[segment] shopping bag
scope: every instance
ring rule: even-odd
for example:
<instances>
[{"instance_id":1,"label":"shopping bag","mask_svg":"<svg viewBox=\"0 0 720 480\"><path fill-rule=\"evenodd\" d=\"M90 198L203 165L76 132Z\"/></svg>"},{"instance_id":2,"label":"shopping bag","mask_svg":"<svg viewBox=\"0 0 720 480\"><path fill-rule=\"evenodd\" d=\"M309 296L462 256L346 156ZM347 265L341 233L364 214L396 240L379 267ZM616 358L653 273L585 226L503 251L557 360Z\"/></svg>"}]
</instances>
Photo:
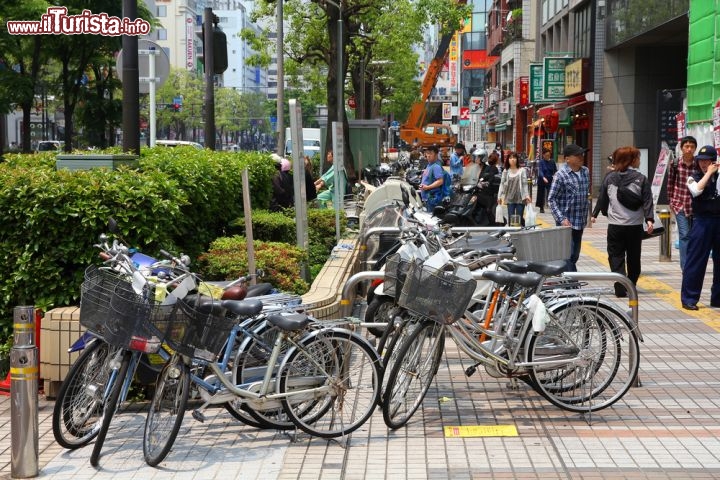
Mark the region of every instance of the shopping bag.
<instances>
[{"instance_id":1,"label":"shopping bag","mask_svg":"<svg viewBox=\"0 0 720 480\"><path fill-rule=\"evenodd\" d=\"M496 223L500 224L504 224L505 223L504 216L504 211L502 205L497 205L496 211L495 218Z\"/></svg>"},{"instance_id":2,"label":"shopping bag","mask_svg":"<svg viewBox=\"0 0 720 480\"><path fill-rule=\"evenodd\" d=\"M535 226L537 221L536 214L536 213L532 204L528 204L525 209L525 226L528 227Z\"/></svg>"}]
</instances>

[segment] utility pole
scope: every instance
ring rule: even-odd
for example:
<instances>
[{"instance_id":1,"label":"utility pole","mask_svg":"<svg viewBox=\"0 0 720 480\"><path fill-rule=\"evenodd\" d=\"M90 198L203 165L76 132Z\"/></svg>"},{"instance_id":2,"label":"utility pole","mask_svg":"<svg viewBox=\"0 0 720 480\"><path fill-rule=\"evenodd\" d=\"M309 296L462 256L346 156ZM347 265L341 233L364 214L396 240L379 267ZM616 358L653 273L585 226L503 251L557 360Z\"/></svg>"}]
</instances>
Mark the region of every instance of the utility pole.
<instances>
[{"instance_id":1,"label":"utility pole","mask_svg":"<svg viewBox=\"0 0 720 480\"><path fill-rule=\"evenodd\" d=\"M123 151L140 155L139 86L138 45L138 37L134 35L122 35L123 62L121 75L123 96L122 104L123 110L122 118L123 134ZM123 17L132 21L137 18L137 0L122 0Z\"/></svg>"},{"instance_id":2,"label":"utility pole","mask_svg":"<svg viewBox=\"0 0 720 480\"><path fill-rule=\"evenodd\" d=\"M277 144L276 153L282 157L285 153L285 143L284 110L284 40L283 17L283 0L277 1L277 16L276 20L277 30L276 58L277 68L277 100L276 113L277 119L276 123L277 133Z\"/></svg>"}]
</instances>

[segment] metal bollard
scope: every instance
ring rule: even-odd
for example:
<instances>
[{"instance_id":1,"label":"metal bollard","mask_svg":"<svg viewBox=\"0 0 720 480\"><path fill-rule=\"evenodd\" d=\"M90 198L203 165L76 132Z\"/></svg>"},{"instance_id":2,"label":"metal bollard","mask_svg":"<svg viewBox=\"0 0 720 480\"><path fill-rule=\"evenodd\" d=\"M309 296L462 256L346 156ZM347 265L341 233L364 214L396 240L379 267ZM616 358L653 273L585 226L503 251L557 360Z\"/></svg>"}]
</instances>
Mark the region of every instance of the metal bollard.
<instances>
[{"instance_id":1,"label":"metal bollard","mask_svg":"<svg viewBox=\"0 0 720 480\"><path fill-rule=\"evenodd\" d=\"M28 478L38 476L38 461L39 457L38 430L38 350L35 341L35 310L33 306L17 306L13 311L14 343L10 353L10 368L11 384L10 388L11 404L11 478Z\"/></svg>"},{"instance_id":2,"label":"metal bollard","mask_svg":"<svg viewBox=\"0 0 720 480\"><path fill-rule=\"evenodd\" d=\"M671 239L671 215L669 209L663 208L658 211L658 217L661 221L662 227L664 227L664 231L660 236L660 245L659 262L670 262L672 258Z\"/></svg>"}]
</instances>

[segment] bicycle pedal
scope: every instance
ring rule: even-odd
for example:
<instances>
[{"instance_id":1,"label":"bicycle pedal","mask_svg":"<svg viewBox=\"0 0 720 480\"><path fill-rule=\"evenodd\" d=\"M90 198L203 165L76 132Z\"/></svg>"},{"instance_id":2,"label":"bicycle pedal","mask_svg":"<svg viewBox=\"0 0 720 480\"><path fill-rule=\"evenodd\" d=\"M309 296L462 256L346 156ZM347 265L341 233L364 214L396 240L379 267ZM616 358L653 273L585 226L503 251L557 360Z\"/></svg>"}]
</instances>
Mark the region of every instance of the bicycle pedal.
<instances>
[{"instance_id":1,"label":"bicycle pedal","mask_svg":"<svg viewBox=\"0 0 720 480\"><path fill-rule=\"evenodd\" d=\"M202 423L204 423L206 419L205 415L200 411L198 410L194 410L192 413L192 417L196 420Z\"/></svg>"},{"instance_id":2,"label":"bicycle pedal","mask_svg":"<svg viewBox=\"0 0 720 480\"><path fill-rule=\"evenodd\" d=\"M467 368L466 367L465 373L467 377L469 377L473 375L476 371L477 370L476 366L471 366Z\"/></svg>"}]
</instances>

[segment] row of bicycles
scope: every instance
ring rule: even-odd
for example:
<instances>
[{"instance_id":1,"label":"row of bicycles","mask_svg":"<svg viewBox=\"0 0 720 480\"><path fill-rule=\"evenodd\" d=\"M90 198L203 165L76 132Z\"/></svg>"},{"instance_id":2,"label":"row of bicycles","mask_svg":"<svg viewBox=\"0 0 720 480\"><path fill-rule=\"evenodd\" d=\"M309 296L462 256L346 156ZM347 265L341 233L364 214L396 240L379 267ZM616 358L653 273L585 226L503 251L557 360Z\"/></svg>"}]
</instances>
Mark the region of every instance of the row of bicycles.
<instances>
[{"instance_id":1,"label":"row of bicycles","mask_svg":"<svg viewBox=\"0 0 720 480\"><path fill-rule=\"evenodd\" d=\"M385 259L383 293L392 297L392 306L380 310L382 317L365 320L387 324L378 345L384 371L381 399L383 417L388 427L395 429L405 425L420 406L438 370L448 336L454 341L460 352L470 358L472 365L464 371L469 377L481 366L492 377L524 381L554 405L572 412L587 414L609 407L622 398L636 381L639 367L639 330L635 322L614 302L607 299L613 289L590 285L563 275L567 262L518 260L534 256L521 250L533 246L522 238L528 231L513 232L508 246L491 247L484 250L446 247L441 231L425 229L410 217L400 237L402 245L398 251ZM569 246L569 229L545 229L545 241Z\"/></svg>"},{"instance_id":2,"label":"row of bicycles","mask_svg":"<svg viewBox=\"0 0 720 480\"><path fill-rule=\"evenodd\" d=\"M145 256L102 234L97 246L104 264L87 268L81 292L80 324L88 330L83 337L84 350L67 375L56 397L52 429L59 445L72 450L94 442L90 462L96 467L112 420L128 396L134 375L148 367L156 378L143 432L143 453L147 465L158 466L170 453L189 408L195 421L205 422L207 408L222 406L236 419L253 427L301 431L320 438L343 438L362 426L380 406L386 425L394 430L406 424L422 404L438 370L448 336L473 363L464 373L472 376L480 366L492 377L524 381L554 405L584 415L609 407L623 397L638 376L640 333L634 321L605 296L611 289L597 288L563 275L565 262L516 260L530 256L522 251L529 243L512 234L501 244L464 242L406 212L398 248L385 258L382 294L391 301L364 324L352 318L318 322L306 314L297 297L270 295L230 299L224 294L249 280L245 277L223 285L204 282L190 270L187 261L163 251L161 261ZM377 346L364 337L362 327L372 326ZM555 235L570 235L559 228Z\"/></svg>"},{"instance_id":3,"label":"row of bicycles","mask_svg":"<svg viewBox=\"0 0 720 480\"><path fill-rule=\"evenodd\" d=\"M194 419L203 422L208 406L223 405L234 418L257 428L300 429L317 437L332 438L348 435L369 419L379 402L382 363L375 349L345 321L319 323L303 312L304 307L293 300L281 302L271 295L249 299L222 299L223 285L204 284L187 266L185 260L162 251L166 259L155 261L104 235L98 245L104 264L87 268L81 292L80 324L87 329L84 351L72 367L58 392L53 415L53 433L58 443L69 450L82 447L94 440L90 463L97 466L112 419L127 396L135 372L145 364L159 364L154 392L146 418L143 436L143 454L148 465L157 466L171 452L192 396L200 406L191 412Z\"/></svg>"}]
</instances>

